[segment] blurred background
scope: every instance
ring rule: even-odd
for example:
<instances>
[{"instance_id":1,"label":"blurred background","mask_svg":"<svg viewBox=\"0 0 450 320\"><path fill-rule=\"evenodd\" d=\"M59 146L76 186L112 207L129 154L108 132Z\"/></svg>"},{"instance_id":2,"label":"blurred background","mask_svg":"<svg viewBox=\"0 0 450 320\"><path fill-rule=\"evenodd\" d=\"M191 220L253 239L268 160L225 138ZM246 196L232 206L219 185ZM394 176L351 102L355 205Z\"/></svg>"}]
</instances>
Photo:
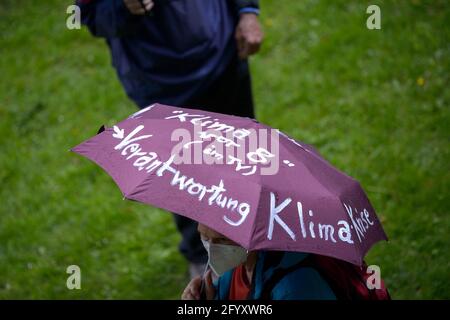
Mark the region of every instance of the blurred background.
<instances>
[{"instance_id":1,"label":"blurred background","mask_svg":"<svg viewBox=\"0 0 450 320\"><path fill-rule=\"evenodd\" d=\"M450 1L401 0L397 1L326 0L276 1L262 0L260 20L266 36L262 51L251 59L254 92L258 119L316 147L332 164L359 180L367 192L390 238L390 242L377 244L367 257L368 264L378 264L394 299L450 299L450 208L449 140L450 136ZM137 110L125 95L110 62L109 52L103 40L93 38L86 29L69 31L66 27L66 9L70 1L25 1L1 0L0 8L0 299L129 299L177 299L188 281L187 264L177 251L178 236L170 214L141 204L123 200L120 192L109 176L94 164L68 151L73 146L95 134L101 124L111 125ZM67 265L79 265L82 273L81 291L66 289ZM381 30L368 30L366 9L372 3L381 7Z\"/></svg>"}]
</instances>

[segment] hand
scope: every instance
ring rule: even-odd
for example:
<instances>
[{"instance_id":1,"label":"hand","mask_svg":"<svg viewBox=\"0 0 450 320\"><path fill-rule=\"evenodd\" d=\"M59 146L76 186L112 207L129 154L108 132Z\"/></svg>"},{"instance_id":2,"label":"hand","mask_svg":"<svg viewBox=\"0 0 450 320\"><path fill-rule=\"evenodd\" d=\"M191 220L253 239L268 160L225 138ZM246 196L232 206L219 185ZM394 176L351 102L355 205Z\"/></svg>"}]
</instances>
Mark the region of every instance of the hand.
<instances>
[{"instance_id":1,"label":"hand","mask_svg":"<svg viewBox=\"0 0 450 320\"><path fill-rule=\"evenodd\" d=\"M131 13L135 15L143 15L145 14L153 8L154 4L153 0L142 0L142 5L139 0L123 0L126 6L130 12Z\"/></svg>"},{"instance_id":2,"label":"hand","mask_svg":"<svg viewBox=\"0 0 450 320\"><path fill-rule=\"evenodd\" d=\"M235 36L237 43L238 54L241 59L244 59L258 51L261 45L263 38L263 33L257 17L254 13L244 13L240 15L240 19L237 26Z\"/></svg>"},{"instance_id":3,"label":"hand","mask_svg":"<svg viewBox=\"0 0 450 320\"><path fill-rule=\"evenodd\" d=\"M198 276L191 280L183 292L181 298L183 300L200 300L200 293L202 280L200 276ZM214 299L215 293L215 289L212 283L211 270L208 270L205 276L205 286L206 300L210 300Z\"/></svg>"}]
</instances>

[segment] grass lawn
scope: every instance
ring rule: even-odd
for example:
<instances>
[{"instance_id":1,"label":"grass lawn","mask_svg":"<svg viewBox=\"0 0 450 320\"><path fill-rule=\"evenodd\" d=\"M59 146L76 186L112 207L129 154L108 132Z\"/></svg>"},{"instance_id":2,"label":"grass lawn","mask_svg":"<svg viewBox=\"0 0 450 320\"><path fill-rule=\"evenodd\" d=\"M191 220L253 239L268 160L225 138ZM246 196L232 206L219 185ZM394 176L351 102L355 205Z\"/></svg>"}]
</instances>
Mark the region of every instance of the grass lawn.
<instances>
[{"instance_id":1,"label":"grass lawn","mask_svg":"<svg viewBox=\"0 0 450 320\"><path fill-rule=\"evenodd\" d=\"M259 120L282 130L302 141L312 144L332 163L361 182L384 224L391 242L377 244L367 257L368 264L378 264L393 297L409 299L450 298L449 210L450 200L449 148L450 98L450 4L447 0L384 1L334 0L262 1L261 19L266 37L262 51L252 59L253 85ZM67 1L48 0L39 2L2 0L0 7L0 299L25 298L53 299L178 298L187 281L187 266L176 250L179 239L170 214L141 204L122 200L121 194L109 176L92 163L67 151L71 147L93 135L101 124L111 125L137 109L124 94L111 66L109 54L104 41L92 37L86 30L69 31L65 27ZM382 30L366 29L366 6L377 3L382 9ZM72 264L80 265L82 272L82 290L67 290L66 285L66 267Z\"/></svg>"}]
</instances>

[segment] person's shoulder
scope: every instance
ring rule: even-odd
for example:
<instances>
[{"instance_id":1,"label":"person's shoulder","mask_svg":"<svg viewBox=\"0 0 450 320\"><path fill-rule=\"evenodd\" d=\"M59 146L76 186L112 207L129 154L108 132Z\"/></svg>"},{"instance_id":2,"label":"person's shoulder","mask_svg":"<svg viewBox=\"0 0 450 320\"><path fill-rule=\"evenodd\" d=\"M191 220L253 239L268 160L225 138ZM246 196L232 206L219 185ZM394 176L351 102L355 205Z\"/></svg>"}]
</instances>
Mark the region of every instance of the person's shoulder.
<instances>
[{"instance_id":1,"label":"person's shoulder","mask_svg":"<svg viewBox=\"0 0 450 320\"><path fill-rule=\"evenodd\" d=\"M337 298L328 284L314 268L310 267L301 267L296 270L292 271L282 278L272 290L272 299L277 300L333 300Z\"/></svg>"}]
</instances>

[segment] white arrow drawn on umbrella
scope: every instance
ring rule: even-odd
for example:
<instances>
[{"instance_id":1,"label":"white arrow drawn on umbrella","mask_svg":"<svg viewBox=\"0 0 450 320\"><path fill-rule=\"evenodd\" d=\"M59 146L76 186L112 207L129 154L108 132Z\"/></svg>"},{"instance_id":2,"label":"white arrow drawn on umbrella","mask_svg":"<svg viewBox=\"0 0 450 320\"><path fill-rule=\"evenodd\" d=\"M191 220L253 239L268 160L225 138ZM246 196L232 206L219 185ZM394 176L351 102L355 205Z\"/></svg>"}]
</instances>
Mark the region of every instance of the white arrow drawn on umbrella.
<instances>
[{"instance_id":1,"label":"white arrow drawn on umbrella","mask_svg":"<svg viewBox=\"0 0 450 320\"><path fill-rule=\"evenodd\" d=\"M115 126L113 128L114 132L116 132L111 135L114 137L122 140L119 144L114 147L115 150L120 150L124 147L127 146L132 143L144 139L152 137L154 135L148 134L150 135L144 135L136 137L134 137L137 133L143 129L144 129L144 125L139 125L131 132L125 137L124 129L120 129L119 127Z\"/></svg>"},{"instance_id":2,"label":"white arrow drawn on umbrella","mask_svg":"<svg viewBox=\"0 0 450 320\"><path fill-rule=\"evenodd\" d=\"M115 133L112 136L118 139L123 139L124 137L124 129L120 129L120 128L114 125L113 129Z\"/></svg>"}]
</instances>

